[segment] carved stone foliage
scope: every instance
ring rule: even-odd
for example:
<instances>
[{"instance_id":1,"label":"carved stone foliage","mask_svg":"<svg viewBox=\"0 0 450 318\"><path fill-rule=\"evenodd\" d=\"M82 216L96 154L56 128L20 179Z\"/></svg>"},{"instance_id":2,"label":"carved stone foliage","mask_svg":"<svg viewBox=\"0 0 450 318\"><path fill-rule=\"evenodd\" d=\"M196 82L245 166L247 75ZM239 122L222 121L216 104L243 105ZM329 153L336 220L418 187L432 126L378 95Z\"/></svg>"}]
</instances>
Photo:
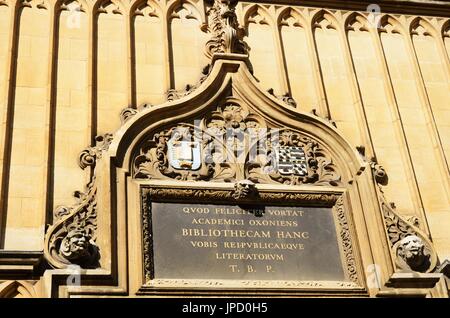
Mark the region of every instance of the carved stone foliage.
<instances>
[{"instance_id":1,"label":"carved stone foliage","mask_svg":"<svg viewBox=\"0 0 450 318\"><path fill-rule=\"evenodd\" d=\"M384 167L377 163L377 162L373 157L370 162L370 166L372 170L373 174L373 176L377 184L383 185L387 185L388 183L388 176L384 168Z\"/></svg>"},{"instance_id":2,"label":"carved stone foliage","mask_svg":"<svg viewBox=\"0 0 450 318\"><path fill-rule=\"evenodd\" d=\"M112 134L106 134L104 135L98 136L95 138L96 146L87 148L80 153L79 158L79 166L83 169L89 166L94 167L97 159L101 159L102 151L107 150L113 138Z\"/></svg>"},{"instance_id":3,"label":"carved stone foliage","mask_svg":"<svg viewBox=\"0 0 450 318\"><path fill-rule=\"evenodd\" d=\"M350 280L356 283L358 282L357 267L356 262L354 256L352 244L349 224L345 214L344 203L341 195L336 202L335 208L339 225L339 234L344 254L345 263L347 271L347 275Z\"/></svg>"},{"instance_id":4,"label":"carved stone foliage","mask_svg":"<svg viewBox=\"0 0 450 318\"><path fill-rule=\"evenodd\" d=\"M169 201L177 201L196 200L200 201L207 200L213 200L218 203L225 203L255 200L259 203L284 203L287 201L293 201L300 202L306 206L333 206L341 195L334 193L315 193L293 192L257 192L257 196L243 197L235 195L238 182L237 182L233 190L225 189L220 190L216 189L206 189L170 188L162 188L154 187L144 188L144 192L153 198L158 198L158 200Z\"/></svg>"},{"instance_id":5,"label":"carved stone foliage","mask_svg":"<svg viewBox=\"0 0 450 318\"><path fill-rule=\"evenodd\" d=\"M280 96L275 94L273 88L270 88L268 91L269 93L287 105L291 107L296 108L297 107L297 103L289 93L283 94L285 95L280 95Z\"/></svg>"},{"instance_id":6,"label":"carved stone foliage","mask_svg":"<svg viewBox=\"0 0 450 318\"><path fill-rule=\"evenodd\" d=\"M209 57L216 53L234 53L247 54L247 44L242 40L244 36L244 30L239 27L235 10L237 2L236 0L213 0L213 5L208 11L208 27L209 31L212 35L211 39L207 41L205 49L205 54Z\"/></svg>"},{"instance_id":7,"label":"carved stone foliage","mask_svg":"<svg viewBox=\"0 0 450 318\"><path fill-rule=\"evenodd\" d=\"M299 133L289 130L269 129L262 118L251 113L235 99L229 98L214 111L206 115L194 125L185 123L179 124L155 133L142 143L135 154L132 168L134 177L140 179L162 179L167 178L180 180L233 182L237 180L247 179L255 183L278 183L290 185L311 184L336 186L340 184L340 177L327 153L316 141ZM282 164L284 170L279 170ZM286 153L292 154L291 158Z\"/></svg>"},{"instance_id":8,"label":"carved stone foliage","mask_svg":"<svg viewBox=\"0 0 450 318\"><path fill-rule=\"evenodd\" d=\"M408 222L395 213L393 209L383 202L382 205L388 236L392 246L402 239L409 235L414 235L415 233L413 226Z\"/></svg>"},{"instance_id":9,"label":"carved stone foliage","mask_svg":"<svg viewBox=\"0 0 450 318\"><path fill-rule=\"evenodd\" d=\"M387 231L387 234L390 241L392 250L395 255L397 268L404 271L430 272L436 267L437 261L437 256L432 246L432 244L424 234L417 227L395 212L396 211L382 200L382 208Z\"/></svg>"},{"instance_id":10,"label":"carved stone foliage","mask_svg":"<svg viewBox=\"0 0 450 318\"><path fill-rule=\"evenodd\" d=\"M131 118L138 113L138 110L134 108L126 108L121 111L120 116L121 123L122 125Z\"/></svg>"},{"instance_id":11,"label":"carved stone foliage","mask_svg":"<svg viewBox=\"0 0 450 318\"><path fill-rule=\"evenodd\" d=\"M173 101L184 97L189 95L197 89L207 78L211 70L211 65L209 64L203 68L201 76L199 80L196 84L191 85L191 84L186 85L185 89L184 90L180 90L170 89L166 92L166 97L167 101Z\"/></svg>"},{"instance_id":12,"label":"carved stone foliage","mask_svg":"<svg viewBox=\"0 0 450 318\"><path fill-rule=\"evenodd\" d=\"M144 104L136 108L128 107L123 109L120 114L120 116L121 124L124 125L127 121L133 117L141 111L148 108L152 106L151 104Z\"/></svg>"},{"instance_id":13,"label":"carved stone foliage","mask_svg":"<svg viewBox=\"0 0 450 318\"><path fill-rule=\"evenodd\" d=\"M94 178L88 185L87 193L76 192L75 194L79 202L70 207L64 206L57 207L54 212L55 220L54 225L49 229L48 252L51 257L51 262L56 268L65 265L76 264L84 268L94 268L98 267L99 256L99 250L95 242L96 238L97 220L97 203L96 196L97 190ZM56 260L56 263L52 262Z\"/></svg>"},{"instance_id":14,"label":"carved stone foliage","mask_svg":"<svg viewBox=\"0 0 450 318\"><path fill-rule=\"evenodd\" d=\"M139 151L134 161L134 177L141 179L157 179L170 178L180 180L209 180L220 176L223 169L214 163L211 157L213 155L206 153L213 141L212 137L208 135L202 137L202 132L193 126L188 124L183 124L173 128L167 129L154 134L152 138L144 142ZM200 152L200 159L203 163L198 170L189 170L182 167L179 169L170 164L168 151L173 151L169 147L170 140L172 145L179 143L182 148L184 143L189 143L187 151L191 150L192 145L197 145Z\"/></svg>"}]
</instances>

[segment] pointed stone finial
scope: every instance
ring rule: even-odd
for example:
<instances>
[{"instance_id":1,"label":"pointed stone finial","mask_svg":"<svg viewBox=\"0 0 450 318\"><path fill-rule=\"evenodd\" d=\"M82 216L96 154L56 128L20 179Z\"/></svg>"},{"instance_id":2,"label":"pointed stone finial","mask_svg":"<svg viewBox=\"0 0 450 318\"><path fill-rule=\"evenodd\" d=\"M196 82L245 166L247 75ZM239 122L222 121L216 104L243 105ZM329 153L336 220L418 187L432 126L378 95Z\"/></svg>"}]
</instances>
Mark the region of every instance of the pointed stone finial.
<instances>
[{"instance_id":1,"label":"pointed stone finial","mask_svg":"<svg viewBox=\"0 0 450 318\"><path fill-rule=\"evenodd\" d=\"M214 0L212 7L208 11L208 27L209 31L212 35L211 39L206 42L205 52L208 57L212 57L215 53L230 53L247 54L247 46L243 40L244 33L243 29L239 27L235 10L237 2L236 0Z\"/></svg>"}]
</instances>

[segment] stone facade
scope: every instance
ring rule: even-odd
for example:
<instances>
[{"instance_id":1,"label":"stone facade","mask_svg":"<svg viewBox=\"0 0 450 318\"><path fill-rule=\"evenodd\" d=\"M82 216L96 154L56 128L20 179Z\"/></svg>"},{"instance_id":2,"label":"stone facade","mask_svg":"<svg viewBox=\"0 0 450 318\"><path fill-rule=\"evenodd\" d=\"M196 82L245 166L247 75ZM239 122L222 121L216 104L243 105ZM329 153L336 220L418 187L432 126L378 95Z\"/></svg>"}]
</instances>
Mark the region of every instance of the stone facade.
<instances>
[{"instance_id":1,"label":"stone facade","mask_svg":"<svg viewBox=\"0 0 450 318\"><path fill-rule=\"evenodd\" d=\"M450 25L450 1L380 1L378 7L363 1L303 1L300 6L294 1L240 1L236 3L201 0L99 0L0 0L0 230L0 296L49 297L113 294L124 296L150 293L138 274L143 263L141 246L131 246L133 226L140 227L138 178L135 162L141 141L153 137L153 129L199 114L224 111L229 103L244 108L247 116L264 127L291 127L322 143L342 173L339 183L326 185L340 187L351 231L357 246L354 285L329 288L340 295L394 296L398 294L440 297L448 297L446 277L450 255ZM423 242L430 264L423 270L414 270L398 253L399 243L411 235ZM83 275L99 277L97 283L72 291L67 286L58 291L55 284L67 279L73 264L83 266ZM202 176L201 182L222 182L224 191L248 177L233 170L231 181ZM381 284L370 286L370 263L381 266ZM78 254L71 251L72 240L78 243L81 236L86 242ZM311 193L318 194L315 182L289 182L294 186L311 186ZM263 191L288 191L271 180ZM421 281L408 287L404 284L420 271ZM195 189L197 179L185 175L186 185ZM365 237L375 240L372 246L364 241ZM307 294L300 285L298 294ZM220 108L213 111L211 102ZM378 239L386 229L386 237Z\"/></svg>"}]
</instances>

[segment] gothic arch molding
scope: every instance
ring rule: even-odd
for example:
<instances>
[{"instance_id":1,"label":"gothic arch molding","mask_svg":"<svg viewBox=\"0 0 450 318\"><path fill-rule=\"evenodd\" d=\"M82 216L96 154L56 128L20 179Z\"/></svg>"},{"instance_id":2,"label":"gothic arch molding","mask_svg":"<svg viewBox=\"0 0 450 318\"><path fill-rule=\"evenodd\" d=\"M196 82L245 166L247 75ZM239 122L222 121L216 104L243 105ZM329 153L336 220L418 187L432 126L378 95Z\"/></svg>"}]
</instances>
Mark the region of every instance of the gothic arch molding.
<instances>
[{"instance_id":1,"label":"gothic arch molding","mask_svg":"<svg viewBox=\"0 0 450 318\"><path fill-rule=\"evenodd\" d=\"M37 296L36 292L33 287L33 285L27 282L23 281L7 281L0 285L0 298L36 298Z\"/></svg>"},{"instance_id":2,"label":"gothic arch molding","mask_svg":"<svg viewBox=\"0 0 450 318\"><path fill-rule=\"evenodd\" d=\"M312 21L311 25L313 30L316 28L323 28L339 30L340 27L339 22L332 12L325 10L321 9L312 15L311 21ZM329 24L321 26L321 23L323 21L325 21Z\"/></svg>"},{"instance_id":3,"label":"gothic arch molding","mask_svg":"<svg viewBox=\"0 0 450 318\"><path fill-rule=\"evenodd\" d=\"M283 19L290 16L294 17L298 22L299 26L303 28L307 28L308 24L307 20L303 14L297 9L293 7L289 7L279 11L279 12L276 17L277 24L275 24L279 27L281 27Z\"/></svg>"},{"instance_id":4,"label":"gothic arch molding","mask_svg":"<svg viewBox=\"0 0 450 318\"><path fill-rule=\"evenodd\" d=\"M429 35L436 39L438 39L438 32L434 26L431 23L425 19L421 17L417 17L413 19L412 19L410 23L409 24L409 31L410 35L419 34L417 30L419 28L423 28L424 30L423 35Z\"/></svg>"},{"instance_id":5,"label":"gothic arch molding","mask_svg":"<svg viewBox=\"0 0 450 318\"><path fill-rule=\"evenodd\" d=\"M170 122L176 123L184 118L192 118L205 111L220 100L221 96L225 96L232 85L237 97L247 105L268 105L266 106L252 110L271 124L277 125L277 118L281 128L280 121L292 129L300 131L320 140L323 145L325 138L331 138L339 141L340 148L330 149L334 154L339 154L343 168L351 163L352 169L345 172L345 180L351 180L363 163L357 156L356 152L332 125L319 117L294 109L287 107L274 97L260 89L259 85L242 62L231 64L217 60L207 80L192 94L176 101L145 109L137 116L132 117L116 134L120 138L115 138L110 147L110 156L115 157L116 164L126 169L130 166L130 152L138 143L156 127L169 124L164 113L171 113ZM236 73L229 73L224 76L226 68L237 68ZM305 127L298 127L298 122L304 122ZM246 82L250 85L244 85L234 84ZM210 97L209 102L203 95ZM196 110L192 105L199 105ZM323 134L316 134L320 130ZM157 120L154 118L162 118Z\"/></svg>"},{"instance_id":6,"label":"gothic arch molding","mask_svg":"<svg viewBox=\"0 0 450 318\"><path fill-rule=\"evenodd\" d=\"M354 12L350 14L344 19L344 26L346 31L351 30L355 30L354 24L355 24L359 23L361 25L358 29L365 31L369 31L369 27L368 24L369 22L366 16L358 12Z\"/></svg>"},{"instance_id":7,"label":"gothic arch molding","mask_svg":"<svg viewBox=\"0 0 450 318\"><path fill-rule=\"evenodd\" d=\"M268 24L269 26L273 26L273 22L274 22L269 13L268 10L261 5L257 4L250 6L244 11L243 16L243 25L246 31L248 32L248 26L251 22L250 20L253 15L261 17L260 21L258 23L264 24Z\"/></svg>"}]
</instances>

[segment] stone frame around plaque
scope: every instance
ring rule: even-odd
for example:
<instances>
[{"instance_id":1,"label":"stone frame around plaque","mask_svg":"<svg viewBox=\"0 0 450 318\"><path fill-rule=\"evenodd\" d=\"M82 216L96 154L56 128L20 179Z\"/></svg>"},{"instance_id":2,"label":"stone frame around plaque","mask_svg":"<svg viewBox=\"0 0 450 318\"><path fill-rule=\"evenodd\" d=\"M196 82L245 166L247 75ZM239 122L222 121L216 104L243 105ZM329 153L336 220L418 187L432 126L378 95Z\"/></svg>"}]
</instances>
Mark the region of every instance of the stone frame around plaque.
<instances>
[{"instance_id":1,"label":"stone frame around plaque","mask_svg":"<svg viewBox=\"0 0 450 318\"><path fill-rule=\"evenodd\" d=\"M261 292L270 292L274 294L282 294L296 292L313 292L317 291L333 293L352 292L363 292L362 271L360 266L353 225L351 218L349 197L345 189L327 188L306 188L301 190L288 187L281 189L263 185L258 185L258 198L246 198L243 203L252 204L266 204L309 207L327 207L332 209L337 239L342 266L346 280L340 281L328 281L270 280L240 280L218 279L158 279L154 277L152 231L151 202L175 203L184 202L206 203L214 200L214 204L241 204L233 196L233 186L229 183L222 186L217 184L213 186L197 187L179 185L151 184L141 184L140 187L143 253L142 251L143 262L142 267L143 282L138 294L162 294L182 292L204 291L209 294L215 294L219 295L227 291L244 291L252 290L256 293Z\"/></svg>"}]
</instances>

